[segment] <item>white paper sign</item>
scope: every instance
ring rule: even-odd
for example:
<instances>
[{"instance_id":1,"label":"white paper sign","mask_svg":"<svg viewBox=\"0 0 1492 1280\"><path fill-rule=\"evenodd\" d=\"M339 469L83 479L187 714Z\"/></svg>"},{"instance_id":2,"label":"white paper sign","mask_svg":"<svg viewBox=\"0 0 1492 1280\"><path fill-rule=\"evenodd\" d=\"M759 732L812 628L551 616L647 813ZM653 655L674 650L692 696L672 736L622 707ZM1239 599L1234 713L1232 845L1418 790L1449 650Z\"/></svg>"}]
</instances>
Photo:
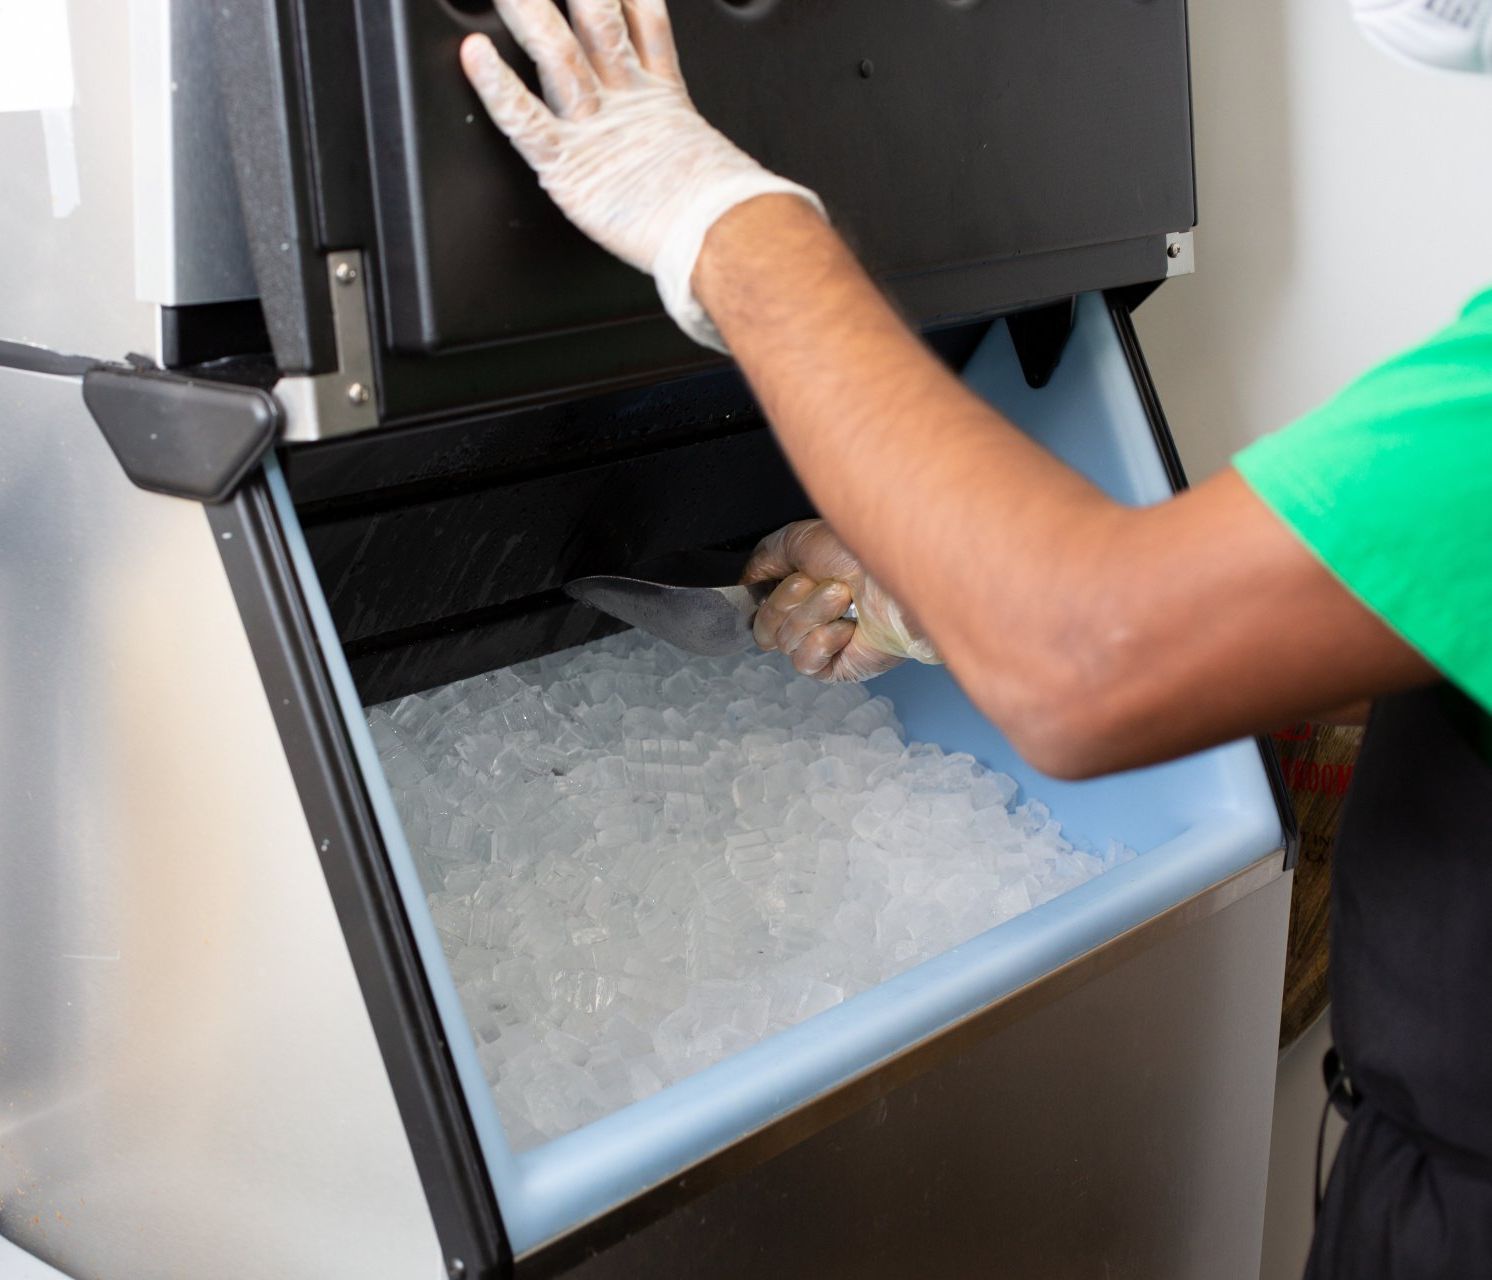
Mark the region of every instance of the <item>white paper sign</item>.
<instances>
[{"instance_id":1,"label":"white paper sign","mask_svg":"<svg viewBox=\"0 0 1492 1280\"><path fill-rule=\"evenodd\" d=\"M57 111L73 107L74 85L70 51L66 0L0 0L0 111Z\"/></svg>"}]
</instances>

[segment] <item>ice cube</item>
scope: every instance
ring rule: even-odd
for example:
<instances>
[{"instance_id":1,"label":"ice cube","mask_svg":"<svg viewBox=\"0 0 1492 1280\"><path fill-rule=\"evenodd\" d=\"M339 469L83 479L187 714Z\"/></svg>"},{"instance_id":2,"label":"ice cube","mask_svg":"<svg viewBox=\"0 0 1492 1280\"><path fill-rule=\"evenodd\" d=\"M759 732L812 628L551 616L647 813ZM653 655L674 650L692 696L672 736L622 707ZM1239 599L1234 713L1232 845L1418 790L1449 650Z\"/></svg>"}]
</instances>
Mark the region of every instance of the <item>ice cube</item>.
<instances>
[{"instance_id":1,"label":"ice cube","mask_svg":"<svg viewBox=\"0 0 1492 1280\"><path fill-rule=\"evenodd\" d=\"M803 789L801 778L798 771L786 763L778 763L768 767L761 775L762 786L765 799L770 802L779 802L802 793Z\"/></svg>"},{"instance_id":2,"label":"ice cube","mask_svg":"<svg viewBox=\"0 0 1492 1280\"><path fill-rule=\"evenodd\" d=\"M634 1101L640 1101L660 1091L665 1086L658 1070L658 1060L650 1054L631 1061L628 1066L628 1075Z\"/></svg>"},{"instance_id":3,"label":"ice cube","mask_svg":"<svg viewBox=\"0 0 1492 1280\"><path fill-rule=\"evenodd\" d=\"M868 737L877 730L888 726L890 708L885 699L875 698L856 707L843 716L840 725L844 731Z\"/></svg>"},{"instance_id":4,"label":"ice cube","mask_svg":"<svg viewBox=\"0 0 1492 1280\"><path fill-rule=\"evenodd\" d=\"M707 682L698 672L684 666L661 682L660 694L678 707L686 707L694 705L707 688Z\"/></svg>"},{"instance_id":5,"label":"ice cube","mask_svg":"<svg viewBox=\"0 0 1492 1280\"><path fill-rule=\"evenodd\" d=\"M765 798L764 781L761 773L754 770L737 776L732 784L732 799L737 808L744 809L763 802Z\"/></svg>"}]
</instances>

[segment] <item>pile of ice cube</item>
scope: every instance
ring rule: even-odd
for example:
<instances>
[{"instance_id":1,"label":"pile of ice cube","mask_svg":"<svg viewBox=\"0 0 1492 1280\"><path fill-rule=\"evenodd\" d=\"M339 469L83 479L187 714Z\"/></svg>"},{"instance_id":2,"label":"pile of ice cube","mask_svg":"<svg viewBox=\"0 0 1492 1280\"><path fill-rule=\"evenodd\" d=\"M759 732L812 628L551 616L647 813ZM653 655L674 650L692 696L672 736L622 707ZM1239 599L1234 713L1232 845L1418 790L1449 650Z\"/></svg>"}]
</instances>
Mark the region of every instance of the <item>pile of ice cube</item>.
<instances>
[{"instance_id":1,"label":"pile of ice cube","mask_svg":"<svg viewBox=\"0 0 1492 1280\"><path fill-rule=\"evenodd\" d=\"M861 685L825 685L796 675L777 654L698 659L633 632L370 709L369 721L510 1141L521 1150L590 1122L1078 885L1132 853L1115 845L1099 856L1073 847L1039 801L1019 803L1014 780L934 745L908 742L889 702Z\"/></svg>"}]
</instances>

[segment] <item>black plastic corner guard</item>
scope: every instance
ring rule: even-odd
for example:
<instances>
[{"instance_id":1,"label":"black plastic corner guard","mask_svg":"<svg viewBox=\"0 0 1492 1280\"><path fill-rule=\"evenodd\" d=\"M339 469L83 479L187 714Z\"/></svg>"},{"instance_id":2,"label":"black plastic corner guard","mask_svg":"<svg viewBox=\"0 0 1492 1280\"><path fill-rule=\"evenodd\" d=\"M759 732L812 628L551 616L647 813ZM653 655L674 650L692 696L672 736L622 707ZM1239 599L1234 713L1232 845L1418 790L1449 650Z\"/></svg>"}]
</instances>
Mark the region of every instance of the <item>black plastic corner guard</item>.
<instances>
[{"instance_id":1,"label":"black plastic corner guard","mask_svg":"<svg viewBox=\"0 0 1492 1280\"><path fill-rule=\"evenodd\" d=\"M309 826L425 1193L451 1280L498 1280L511 1274L511 1258L494 1195L451 1056L362 780L281 528L260 469L228 503L206 509Z\"/></svg>"},{"instance_id":2,"label":"black plastic corner guard","mask_svg":"<svg viewBox=\"0 0 1492 1280\"><path fill-rule=\"evenodd\" d=\"M1131 299L1121 291L1113 291L1106 295L1106 301L1169 480L1174 491L1179 492L1190 486L1133 325ZM1268 738L1260 736L1256 741L1281 821L1285 847L1285 870L1292 870L1297 864L1300 846L1299 821L1274 746Z\"/></svg>"},{"instance_id":3,"label":"black plastic corner guard","mask_svg":"<svg viewBox=\"0 0 1492 1280\"><path fill-rule=\"evenodd\" d=\"M271 446L284 420L279 403L265 390L252 386L215 382L172 373L121 366L96 366L83 373L82 390L85 404L131 482L143 489L211 504L225 501Z\"/></svg>"}]
</instances>

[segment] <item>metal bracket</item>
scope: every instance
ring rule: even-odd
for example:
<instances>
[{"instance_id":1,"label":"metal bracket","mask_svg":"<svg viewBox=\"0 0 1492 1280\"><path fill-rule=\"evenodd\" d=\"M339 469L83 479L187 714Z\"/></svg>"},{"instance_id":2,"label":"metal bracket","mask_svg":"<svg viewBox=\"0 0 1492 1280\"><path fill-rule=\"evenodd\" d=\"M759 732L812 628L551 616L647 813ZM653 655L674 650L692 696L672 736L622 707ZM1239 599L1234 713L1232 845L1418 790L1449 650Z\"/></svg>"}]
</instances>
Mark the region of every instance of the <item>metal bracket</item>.
<instances>
[{"instance_id":1,"label":"metal bracket","mask_svg":"<svg viewBox=\"0 0 1492 1280\"><path fill-rule=\"evenodd\" d=\"M372 343L362 251L349 250L329 253L327 263L338 368L330 373L282 377L273 389L285 412L285 440L290 442L313 441L361 431L378 426L377 391L372 353Z\"/></svg>"},{"instance_id":2,"label":"metal bracket","mask_svg":"<svg viewBox=\"0 0 1492 1280\"><path fill-rule=\"evenodd\" d=\"M1166 241L1167 267L1166 277L1170 278L1175 276L1191 274L1195 271L1194 231L1167 234Z\"/></svg>"}]
</instances>

